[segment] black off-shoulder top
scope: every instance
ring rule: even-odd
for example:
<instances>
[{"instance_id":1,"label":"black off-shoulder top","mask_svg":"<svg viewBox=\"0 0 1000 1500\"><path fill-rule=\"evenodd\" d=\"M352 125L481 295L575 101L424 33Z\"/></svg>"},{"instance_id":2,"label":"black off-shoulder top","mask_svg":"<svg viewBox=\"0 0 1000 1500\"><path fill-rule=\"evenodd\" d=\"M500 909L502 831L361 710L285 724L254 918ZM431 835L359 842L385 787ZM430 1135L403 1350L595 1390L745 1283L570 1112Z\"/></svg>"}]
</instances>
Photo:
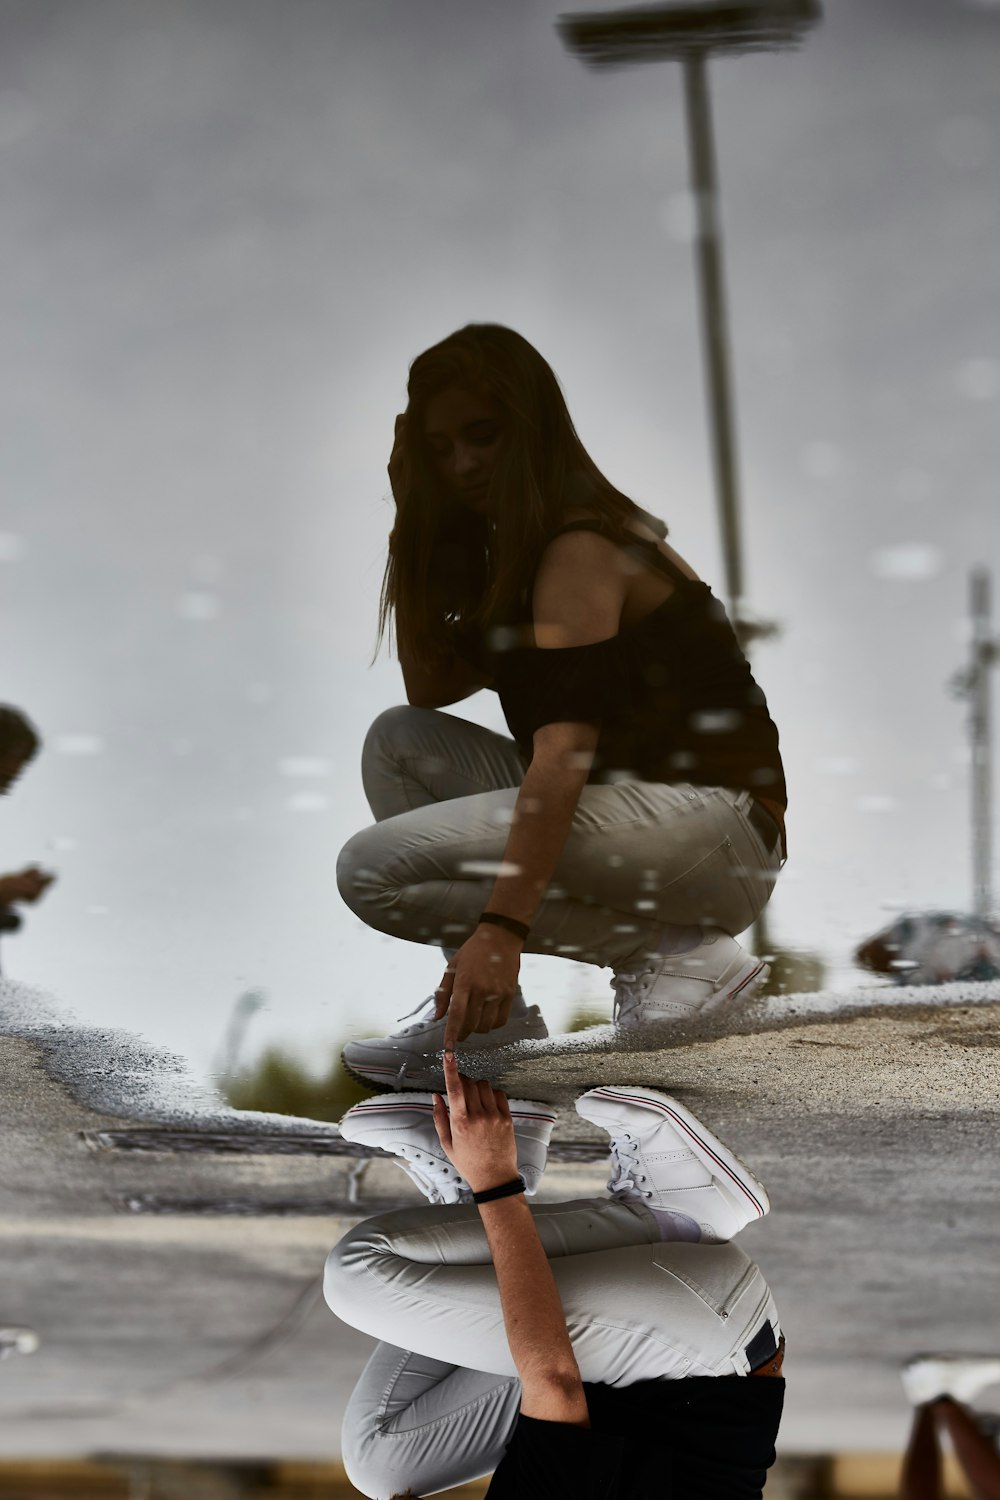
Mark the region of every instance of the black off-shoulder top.
<instances>
[{"instance_id":1,"label":"black off-shoulder top","mask_svg":"<svg viewBox=\"0 0 1000 1500\"><path fill-rule=\"evenodd\" d=\"M630 779L726 787L746 791L783 812L787 797L777 731L722 605L705 583L690 579L648 539L617 531L600 520L579 520L552 534L587 529L606 536L631 556L654 568L675 585L672 594L638 624L594 644L541 650L533 645L530 585L523 593L521 610L509 623L482 636L460 638L459 653L492 677L511 735L530 761L535 730L551 722L587 722L601 725L590 783Z\"/></svg>"},{"instance_id":2,"label":"black off-shoulder top","mask_svg":"<svg viewBox=\"0 0 1000 1500\"><path fill-rule=\"evenodd\" d=\"M544 1497L571 1496L576 1500L761 1500L768 1469L775 1461L775 1440L781 1419L785 1390L785 1379L727 1376L639 1382L625 1387L583 1383L591 1422L589 1429L520 1415L487 1492L487 1500L539 1500Z\"/></svg>"}]
</instances>

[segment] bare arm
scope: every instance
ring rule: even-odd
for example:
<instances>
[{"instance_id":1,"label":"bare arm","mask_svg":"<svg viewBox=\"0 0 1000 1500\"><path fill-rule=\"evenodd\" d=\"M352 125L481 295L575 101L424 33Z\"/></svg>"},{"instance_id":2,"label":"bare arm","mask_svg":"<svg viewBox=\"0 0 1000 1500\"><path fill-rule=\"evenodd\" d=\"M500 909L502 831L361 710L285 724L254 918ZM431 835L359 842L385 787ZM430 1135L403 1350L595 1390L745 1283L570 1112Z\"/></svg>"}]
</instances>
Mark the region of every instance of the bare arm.
<instances>
[{"instance_id":1,"label":"bare arm","mask_svg":"<svg viewBox=\"0 0 1000 1500\"><path fill-rule=\"evenodd\" d=\"M495 1268L509 1347L522 1384L521 1410L530 1417L590 1426L582 1384L554 1277L535 1228L532 1212L521 1196L511 1196L478 1205ZM487 1082L468 1079L459 1072L454 1053L445 1050L444 1071L449 1109L440 1095L434 1096L434 1123L445 1153L476 1193L511 1181L517 1174L517 1145L506 1095Z\"/></svg>"},{"instance_id":2,"label":"bare arm","mask_svg":"<svg viewBox=\"0 0 1000 1500\"><path fill-rule=\"evenodd\" d=\"M533 737L533 757L518 798L503 863L521 873L499 876L487 907L530 924L554 871L566 840L581 791L586 784L600 732L599 723L567 722L542 725ZM539 650L585 645L613 637L618 630L628 583L610 543L591 533L569 533L558 538L547 548L537 574L533 602L535 640Z\"/></svg>"},{"instance_id":3,"label":"bare arm","mask_svg":"<svg viewBox=\"0 0 1000 1500\"><path fill-rule=\"evenodd\" d=\"M590 1421L586 1399L554 1276L535 1228L531 1211L522 1194L478 1205L494 1262L508 1342L522 1385L521 1412L528 1416L589 1427Z\"/></svg>"},{"instance_id":4,"label":"bare arm","mask_svg":"<svg viewBox=\"0 0 1000 1500\"><path fill-rule=\"evenodd\" d=\"M536 751L519 790L499 875L484 910L499 913L530 925L562 853L587 774L582 755L574 751L567 756L563 747L595 745L599 734L598 726L560 724L547 726L535 736ZM446 1014L445 1046L464 1041L473 1033L503 1027L510 1018L523 942L515 932L481 921L449 966L436 993L436 1019ZM588 766L592 754L584 754Z\"/></svg>"},{"instance_id":5,"label":"bare arm","mask_svg":"<svg viewBox=\"0 0 1000 1500\"><path fill-rule=\"evenodd\" d=\"M599 723L557 722L540 726L533 738L533 757L519 791L500 871L484 909L531 925L563 852L600 735ZM626 590L626 579L614 562L610 544L590 533L571 533L556 539L546 552L536 579L533 608L536 640L540 649L589 644L616 635ZM515 993L522 939L492 924L479 924L450 965L437 992L436 1017L448 1014L446 1045L466 1040L474 1032L496 1029L508 1023Z\"/></svg>"},{"instance_id":6,"label":"bare arm","mask_svg":"<svg viewBox=\"0 0 1000 1500\"><path fill-rule=\"evenodd\" d=\"M486 907L531 925L565 845L582 790L585 785L599 735L599 725L568 723L543 726L534 737L534 757L526 772L517 799L503 859L503 871L497 879Z\"/></svg>"}]
</instances>

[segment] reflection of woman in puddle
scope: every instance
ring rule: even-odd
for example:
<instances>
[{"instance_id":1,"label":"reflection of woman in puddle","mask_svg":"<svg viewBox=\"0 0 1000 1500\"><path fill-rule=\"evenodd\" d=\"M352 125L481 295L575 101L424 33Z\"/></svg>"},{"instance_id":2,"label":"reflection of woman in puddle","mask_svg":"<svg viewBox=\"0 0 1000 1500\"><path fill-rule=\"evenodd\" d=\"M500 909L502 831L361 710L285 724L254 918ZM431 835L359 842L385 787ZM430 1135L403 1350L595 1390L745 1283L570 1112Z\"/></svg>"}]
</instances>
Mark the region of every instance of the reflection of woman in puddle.
<instances>
[{"instance_id":1,"label":"reflection of woman in puddle","mask_svg":"<svg viewBox=\"0 0 1000 1500\"><path fill-rule=\"evenodd\" d=\"M945 1489L943 1484L940 1433L946 1432L972 1492L981 1500L1000 1500L1000 1457L996 1448L1000 1430L1000 1417L972 1412L967 1406L985 1389L1000 1386L1000 1357L929 1355L912 1359L902 1371L904 1390L916 1409L901 1479L899 1500L943 1500Z\"/></svg>"},{"instance_id":2,"label":"reflection of woman in puddle","mask_svg":"<svg viewBox=\"0 0 1000 1500\"><path fill-rule=\"evenodd\" d=\"M350 1481L364 1494L382 1500L406 1490L423 1497L494 1471L490 1500L505 1496L654 1497L749 1500L759 1497L773 1454L784 1394L783 1345L774 1301L760 1271L729 1239L769 1207L765 1191L743 1164L678 1101L650 1089L610 1085L592 1089L576 1102L579 1113L611 1135L610 1197L528 1207L519 1193L537 1189L555 1116L543 1103L515 1100L460 1075L452 1053L445 1056L449 1108L432 1093L392 1094L355 1106L340 1124L345 1137L394 1151L435 1207L388 1212L352 1229L329 1255L325 1283L326 1300L340 1319L380 1340L348 1404L341 1448Z\"/></svg>"},{"instance_id":3,"label":"reflection of woman in puddle","mask_svg":"<svg viewBox=\"0 0 1000 1500\"><path fill-rule=\"evenodd\" d=\"M408 412L398 420L390 473L397 510L383 590L381 624L393 618L409 705L384 712L370 729L363 752L363 783L377 823L351 839L338 862L344 900L365 923L388 934L444 946L450 961L430 1015L392 1036L348 1044L344 1060L353 1071L377 1082L439 1087L428 1062L445 1040L444 1012L450 1009L448 1038L487 1047L547 1034L536 1007L527 1007L517 983L521 952L561 955L614 969L615 1023L628 1032L643 1032L725 1006L759 986L767 967L736 942L768 901L784 850L785 789L776 731L720 603L663 539L667 528L609 484L579 442L551 367L521 336L496 325L471 325L418 357L410 368ZM436 710L486 686L497 689L512 740Z\"/></svg>"}]
</instances>

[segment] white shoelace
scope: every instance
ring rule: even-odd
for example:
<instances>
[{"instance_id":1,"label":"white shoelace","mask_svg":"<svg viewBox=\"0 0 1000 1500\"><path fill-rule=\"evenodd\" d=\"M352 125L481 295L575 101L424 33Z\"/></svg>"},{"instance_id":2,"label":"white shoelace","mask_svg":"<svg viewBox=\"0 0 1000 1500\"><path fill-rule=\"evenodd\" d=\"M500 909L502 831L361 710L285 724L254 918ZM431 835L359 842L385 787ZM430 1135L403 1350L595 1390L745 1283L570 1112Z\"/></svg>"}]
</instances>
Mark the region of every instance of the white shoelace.
<instances>
[{"instance_id":1,"label":"white shoelace","mask_svg":"<svg viewBox=\"0 0 1000 1500\"><path fill-rule=\"evenodd\" d=\"M409 1012L396 1020L403 1021L428 1007L434 1008L435 1004L435 995L431 995L422 1000ZM424 1028L429 1024L434 1024L432 1015L428 1015L424 1021L416 1022L393 1035L405 1036Z\"/></svg>"},{"instance_id":2,"label":"white shoelace","mask_svg":"<svg viewBox=\"0 0 1000 1500\"><path fill-rule=\"evenodd\" d=\"M651 1191L640 1189L637 1184L646 1182L646 1176L638 1172L639 1166L638 1146L630 1135L626 1134L620 1137L613 1138L610 1144L610 1151L613 1167L613 1174L607 1185L610 1194L623 1194L631 1197L638 1194L645 1198L653 1197Z\"/></svg>"},{"instance_id":3,"label":"white shoelace","mask_svg":"<svg viewBox=\"0 0 1000 1500\"><path fill-rule=\"evenodd\" d=\"M406 1143L401 1143L400 1152L402 1168L420 1188L428 1193L431 1202L435 1204L455 1201L454 1197L442 1193L437 1184L445 1184L453 1190L468 1187L463 1178L449 1162L435 1157L427 1152Z\"/></svg>"}]
</instances>

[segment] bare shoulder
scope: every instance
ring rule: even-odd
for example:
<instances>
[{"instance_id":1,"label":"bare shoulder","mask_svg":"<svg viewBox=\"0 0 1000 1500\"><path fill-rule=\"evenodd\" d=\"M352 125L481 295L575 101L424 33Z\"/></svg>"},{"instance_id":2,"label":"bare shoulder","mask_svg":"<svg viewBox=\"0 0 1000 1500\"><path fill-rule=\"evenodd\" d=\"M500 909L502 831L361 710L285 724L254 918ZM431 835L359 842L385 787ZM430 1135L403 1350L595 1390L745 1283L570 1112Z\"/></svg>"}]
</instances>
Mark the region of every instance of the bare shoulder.
<instances>
[{"instance_id":1,"label":"bare shoulder","mask_svg":"<svg viewBox=\"0 0 1000 1500\"><path fill-rule=\"evenodd\" d=\"M616 571L627 580L631 598L627 615L634 611L640 617L659 602L663 594L663 578L639 559L614 538L596 531L565 531L552 539L541 557L537 578L545 571L550 576L564 570L573 570L580 579L580 586L591 586L595 576L603 567L611 577ZM622 521L622 532L652 543L662 555L681 573L698 583L699 576L689 562L636 513ZM567 525L575 520L601 520L600 516L589 510L567 510L563 519Z\"/></svg>"},{"instance_id":2,"label":"bare shoulder","mask_svg":"<svg viewBox=\"0 0 1000 1500\"><path fill-rule=\"evenodd\" d=\"M533 613L536 645L541 649L590 644L615 635L618 631L629 582L626 572L619 564L619 552L612 541L593 532L577 531L554 537L545 549L535 576L533 596Z\"/></svg>"},{"instance_id":3,"label":"bare shoulder","mask_svg":"<svg viewBox=\"0 0 1000 1500\"><path fill-rule=\"evenodd\" d=\"M610 563L620 555L617 543L609 536L590 530L563 531L551 538L542 553L536 578L572 570L576 575L581 570L607 570ZM591 512L571 509L564 513L563 524L567 525L577 521L601 521L600 517Z\"/></svg>"},{"instance_id":4,"label":"bare shoulder","mask_svg":"<svg viewBox=\"0 0 1000 1500\"><path fill-rule=\"evenodd\" d=\"M551 539L543 550L536 578L542 574L589 567L607 569L615 560L619 553L619 548L611 538L594 532L586 531L576 531L561 534Z\"/></svg>"},{"instance_id":5,"label":"bare shoulder","mask_svg":"<svg viewBox=\"0 0 1000 1500\"><path fill-rule=\"evenodd\" d=\"M624 522L624 530L645 541L652 542L660 553L682 573L693 581L699 581L699 576L687 561L669 543L642 520L639 515L631 515ZM620 565L625 573L636 573L636 563L626 560L613 541L596 533L579 531L566 533L554 539L553 544L577 538L589 538L603 548L605 557L616 552L620 559ZM581 520L596 520L600 519L595 513L582 510L568 510L565 515L565 523ZM595 548L590 554L596 558L602 554ZM580 558L585 554L581 551L575 555Z\"/></svg>"}]
</instances>

